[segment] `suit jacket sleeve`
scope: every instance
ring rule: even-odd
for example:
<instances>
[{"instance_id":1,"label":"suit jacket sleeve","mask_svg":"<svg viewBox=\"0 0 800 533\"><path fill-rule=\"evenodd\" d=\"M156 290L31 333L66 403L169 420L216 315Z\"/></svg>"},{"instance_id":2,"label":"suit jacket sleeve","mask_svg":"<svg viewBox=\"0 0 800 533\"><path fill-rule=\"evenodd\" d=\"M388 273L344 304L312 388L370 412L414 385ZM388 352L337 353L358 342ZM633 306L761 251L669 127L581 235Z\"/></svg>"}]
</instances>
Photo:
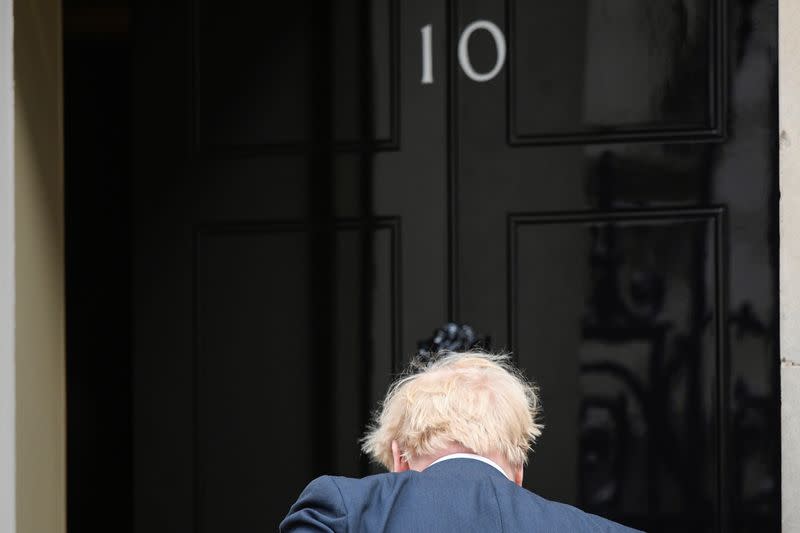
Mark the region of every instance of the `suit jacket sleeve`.
<instances>
[{"instance_id":1,"label":"suit jacket sleeve","mask_svg":"<svg viewBox=\"0 0 800 533\"><path fill-rule=\"evenodd\" d=\"M314 480L307 486L280 525L280 532L284 533L327 532L325 533L344 532L347 528L347 514L341 492L335 481L329 476L324 476Z\"/></svg>"}]
</instances>

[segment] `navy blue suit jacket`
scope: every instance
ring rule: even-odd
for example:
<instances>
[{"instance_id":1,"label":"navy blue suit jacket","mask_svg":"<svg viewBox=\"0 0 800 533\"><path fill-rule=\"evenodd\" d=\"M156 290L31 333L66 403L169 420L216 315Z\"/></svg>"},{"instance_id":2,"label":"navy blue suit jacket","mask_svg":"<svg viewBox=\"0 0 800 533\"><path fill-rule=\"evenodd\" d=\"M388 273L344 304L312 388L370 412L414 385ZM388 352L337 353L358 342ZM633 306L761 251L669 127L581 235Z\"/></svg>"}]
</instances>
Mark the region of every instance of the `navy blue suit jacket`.
<instances>
[{"instance_id":1,"label":"navy blue suit jacket","mask_svg":"<svg viewBox=\"0 0 800 533\"><path fill-rule=\"evenodd\" d=\"M631 529L567 505L546 500L512 482L492 466L474 459L458 458L437 463L420 472L387 473L359 479L325 476L311 481L280 526L280 532L458 532L546 532L550 533L581 532L634 533Z\"/></svg>"}]
</instances>

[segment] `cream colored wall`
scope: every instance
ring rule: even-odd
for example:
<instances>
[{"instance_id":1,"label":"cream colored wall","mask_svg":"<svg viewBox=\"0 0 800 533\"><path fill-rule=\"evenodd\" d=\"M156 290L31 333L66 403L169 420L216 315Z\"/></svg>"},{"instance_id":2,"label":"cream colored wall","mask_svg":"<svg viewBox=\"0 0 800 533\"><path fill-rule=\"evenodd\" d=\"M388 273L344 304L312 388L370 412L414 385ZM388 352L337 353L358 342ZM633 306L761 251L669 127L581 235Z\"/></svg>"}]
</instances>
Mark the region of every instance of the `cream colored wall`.
<instances>
[{"instance_id":1,"label":"cream colored wall","mask_svg":"<svg viewBox=\"0 0 800 533\"><path fill-rule=\"evenodd\" d=\"M14 7L15 152L15 217L16 317L15 349L16 379L16 533L59 533L65 531L66 506L65 489L65 362L64 335L62 75L61 4L59 0L16 0Z\"/></svg>"},{"instance_id":2,"label":"cream colored wall","mask_svg":"<svg viewBox=\"0 0 800 533\"><path fill-rule=\"evenodd\" d=\"M780 305L781 379L782 412L781 417L782 439L782 519L784 532L800 532L800 433L800 30L800 3L795 0L780 0L779 75L780 115Z\"/></svg>"}]
</instances>

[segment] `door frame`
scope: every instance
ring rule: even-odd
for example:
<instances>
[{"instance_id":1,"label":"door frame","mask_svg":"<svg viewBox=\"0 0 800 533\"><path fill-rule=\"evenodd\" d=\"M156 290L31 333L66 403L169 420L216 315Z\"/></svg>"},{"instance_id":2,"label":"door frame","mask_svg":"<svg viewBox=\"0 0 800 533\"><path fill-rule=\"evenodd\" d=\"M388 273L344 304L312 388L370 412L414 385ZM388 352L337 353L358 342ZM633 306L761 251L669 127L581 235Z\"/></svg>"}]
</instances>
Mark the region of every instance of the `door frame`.
<instances>
[{"instance_id":1,"label":"door frame","mask_svg":"<svg viewBox=\"0 0 800 533\"><path fill-rule=\"evenodd\" d=\"M0 530L14 532L16 527L15 478L15 413L14 326L15 322L14 311L14 167L14 98L13 75L13 37L12 0L0 0L0 289L0 358Z\"/></svg>"},{"instance_id":2,"label":"door frame","mask_svg":"<svg viewBox=\"0 0 800 533\"><path fill-rule=\"evenodd\" d=\"M12 533L54 532L63 533L66 529L66 447L64 294L62 72L61 0L0 0L0 531Z\"/></svg>"},{"instance_id":3,"label":"door frame","mask_svg":"<svg viewBox=\"0 0 800 533\"><path fill-rule=\"evenodd\" d=\"M800 415L800 240L793 237L800 232L800 146L795 139L800 133L800 34L796 31L800 24L800 7L795 0L779 0L779 158L780 162L779 181L781 191L779 205L780 243L779 261L780 339L781 411L781 468L782 530L789 532L800 532L800 509L796 504L800 491Z\"/></svg>"}]
</instances>

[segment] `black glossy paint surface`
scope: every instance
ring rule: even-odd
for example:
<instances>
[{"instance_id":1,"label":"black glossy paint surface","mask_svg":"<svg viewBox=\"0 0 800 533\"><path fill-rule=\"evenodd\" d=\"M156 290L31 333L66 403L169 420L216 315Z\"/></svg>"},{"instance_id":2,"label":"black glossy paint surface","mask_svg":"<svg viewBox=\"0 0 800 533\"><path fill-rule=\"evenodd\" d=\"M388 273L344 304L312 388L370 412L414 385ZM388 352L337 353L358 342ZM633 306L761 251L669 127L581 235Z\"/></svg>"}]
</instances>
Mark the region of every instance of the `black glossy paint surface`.
<instances>
[{"instance_id":1,"label":"black glossy paint surface","mask_svg":"<svg viewBox=\"0 0 800 533\"><path fill-rule=\"evenodd\" d=\"M358 475L371 471L356 446L370 410L420 340L449 319L469 323L498 349L511 348L523 368L541 387L547 428L526 469L526 485L534 491L651 532L779 530L779 464L777 316L776 0L641 0L536 2L343 0L327 5L190 1L190 5L143 5L135 11L134 128L134 412L135 512L138 531L249 531L273 528L306 482L320 473ZM464 74L457 47L464 28L479 20L490 21L504 34L508 56L496 77L480 83ZM479 74L493 69L498 53L489 32L479 29L466 44L470 64ZM423 83L423 27L431 27L432 83Z\"/></svg>"}]
</instances>

